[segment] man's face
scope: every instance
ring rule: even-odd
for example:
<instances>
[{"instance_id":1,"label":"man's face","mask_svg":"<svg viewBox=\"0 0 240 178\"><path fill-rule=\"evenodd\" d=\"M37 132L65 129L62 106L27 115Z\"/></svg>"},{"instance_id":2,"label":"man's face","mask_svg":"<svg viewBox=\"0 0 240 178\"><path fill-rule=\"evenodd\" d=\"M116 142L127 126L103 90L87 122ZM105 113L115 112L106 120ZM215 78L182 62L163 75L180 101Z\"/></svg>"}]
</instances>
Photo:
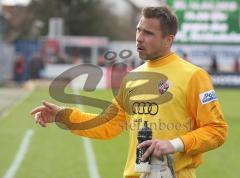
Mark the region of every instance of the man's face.
<instances>
[{"instance_id":1,"label":"man's face","mask_svg":"<svg viewBox=\"0 0 240 178\"><path fill-rule=\"evenodd\" d=\"M168 44L173 41L169 41L170 39L168 34L166 37L161 36L163 35L162 34L159 20L155 18L149 18L141 17L141 18L137 26L136 37L136 42L137 50L141 59L148 60L153 60L159 57L161 57L167 54L170 50L171 45Z\"/></svg>"}]
</instances>

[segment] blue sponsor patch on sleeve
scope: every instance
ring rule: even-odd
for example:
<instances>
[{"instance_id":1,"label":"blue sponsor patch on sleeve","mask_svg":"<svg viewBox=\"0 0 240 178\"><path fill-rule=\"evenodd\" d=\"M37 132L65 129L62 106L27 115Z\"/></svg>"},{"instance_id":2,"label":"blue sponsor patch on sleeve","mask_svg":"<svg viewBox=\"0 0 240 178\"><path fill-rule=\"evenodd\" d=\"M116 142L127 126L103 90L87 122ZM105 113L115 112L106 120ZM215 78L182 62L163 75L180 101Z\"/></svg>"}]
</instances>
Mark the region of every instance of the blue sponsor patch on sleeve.
<instances>
[{"instance_id":1,"label":"blue sponsor patch on sleeve","mask_svg":"<svg viewBox=\"0 0 240 178\"><path fill-rule=\"evenodd\" d=\"M214 90L209 90L209 91L202 93L199 95L201 103L203 104L207 104L207 103L217 100L217 98L216 94Z\"/></svg>"}]
</instances>

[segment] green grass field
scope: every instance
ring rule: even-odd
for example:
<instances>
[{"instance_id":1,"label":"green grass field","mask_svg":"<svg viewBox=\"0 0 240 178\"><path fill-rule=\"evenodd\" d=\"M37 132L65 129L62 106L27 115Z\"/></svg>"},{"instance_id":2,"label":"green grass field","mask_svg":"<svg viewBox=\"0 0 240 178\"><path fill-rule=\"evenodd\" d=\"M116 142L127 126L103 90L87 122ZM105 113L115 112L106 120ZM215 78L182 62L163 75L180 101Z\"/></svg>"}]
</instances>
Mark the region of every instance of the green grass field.
<instances>
[{"instance_id":1,"label":"green grass field","mask_svg":"<svg viewBox=\"0 0 240 178\"><path fill-rule=\"evenodd\" d=\"M59 128L53 124L48 126L47 128L43 128L35 124L34 119L28 113L44 99L54 101L49 97L47 89L36 89L30 96L17 106L11 109L10 113L4 118L0 118L0 177L4 177L3 176L13 160L26 130L32 128L34 132L30 145L22 163L16 174L15 178L88 178L89 176L83 144L83 140L79 137ZM199 168L197 172L198 178L234 178L238 177L239 164L240 156L237 152L240 146L239 137L239 120L240 90L217 90L218 95L227 121L229 125L229 136L227 142L219 149L206 153L204 162ZM102 178L121 178L127 155L128 133L124 133L112 140L108 141L93 140L93 147L95 154L99 171ZM100 90L95 92L92 96L111 100L112 97L110 92L105 90ZM85 107L84 110L86 111L97 112L93 108Z\"/></svg>"}]
</instances>

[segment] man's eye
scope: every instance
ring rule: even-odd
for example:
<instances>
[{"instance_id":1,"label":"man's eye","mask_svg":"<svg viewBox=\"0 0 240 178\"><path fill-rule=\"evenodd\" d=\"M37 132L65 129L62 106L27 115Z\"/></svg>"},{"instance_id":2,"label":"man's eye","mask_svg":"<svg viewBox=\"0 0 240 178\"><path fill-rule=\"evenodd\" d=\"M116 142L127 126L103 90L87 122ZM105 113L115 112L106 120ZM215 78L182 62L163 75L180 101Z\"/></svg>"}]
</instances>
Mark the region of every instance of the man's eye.
<instances>
[{"instance_id":1,"label":"man's eye","mask_svg":"<svg viewBox=\"0 0 240 178\"><path fill-rule=\"evenodd\" d=\"M149 35L153 35L153 33L149 31L145 31L145 33Z\"/></svg>"}]
</instances>

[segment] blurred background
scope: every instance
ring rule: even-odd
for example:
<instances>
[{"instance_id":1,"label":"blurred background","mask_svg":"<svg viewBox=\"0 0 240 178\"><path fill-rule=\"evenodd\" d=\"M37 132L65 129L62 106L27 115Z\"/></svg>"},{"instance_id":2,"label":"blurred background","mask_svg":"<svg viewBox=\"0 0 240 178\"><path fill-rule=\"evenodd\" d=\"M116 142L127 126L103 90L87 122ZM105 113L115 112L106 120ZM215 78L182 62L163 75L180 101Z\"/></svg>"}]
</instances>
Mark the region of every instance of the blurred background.
<instances>
[{"instance_id":1,"label":"blurred background","mask_svg":"<svg viewBox=\"0 0 240 178\"><path fill-rule=\"evenodd\" d=\"M113 0L0 0L0 135L0 177L7 178L34 178L41 177L50 178L61 177L120 178L122 174L127 154L128 135L124 133L112 141L90 141L96 161L96 169L98 174L92 175L88 165L88 159L85 147L85 140L66 133L54 125L45 130L34 125L34 120L28 113L44 99L63 105L49 96L48 88L54 78L63 72L79 64L93 64L101 68L103 76L95 92L85 92L85 95L111 101L113 96L110 88L118 85L122 77L122 70L117 70L116 84L111 81L113 61L126 63L129 71L143 63L138 57L135 47L135 33L141 10L144 6L157 6L166 4L176 11L179 21L179 31L172 49L186 60L203 68L209 72L217 91L227 121L230 127L229 138L226 144L218 150L206 154L206 160L198 171L198 178L221 178L225 177L234 178L238 176L237 170L240 168L236 162L240 157L236 152L240 145L237 136L239 132L238 121L239 117L240 83L240 0ZM18 152L29 128L33 136L29 140L29 144L25 149L26 153ZM77 92L81 92L83 79L78 79L73 81L74 86ZM94 108L83 106L84 111L100 112ZM22 155L22 160L14 167L17 155Z\"/></svg>"},{"instance_id":2,"label":"blurred background","mask_svg":"<svg viewBox=\"0 0 240 178\"><path fill-rule=\"evenodd\" d=\"M236 75L239 71L240 41L240 35L239 0L231 1L214 0L210 1L198 0L190 2L182 0L177 1L149 0L124 0L120 1L108 0L73 0L69 1L25 0L2 0L0 8L0 68L1 72L0 83L6 83L13 81L20 83L33 79L40 78L54 78L65 69L77 64L90 63L107 68L107 62L104 58L104 53L110 49L118 53L124 49L132 50L132 54L127 61L129 67L134 68L142 62L138 58L135 47L135 30L141 8L147 5L156 5L167 4L175 10L179 20L179 31L176 38L176 42L173 47L176 52L185 59L213 73L218 73L214 76L214 83L218 85L227 85L240 86L240 78Z\"/></svg>"}]
</instances>

